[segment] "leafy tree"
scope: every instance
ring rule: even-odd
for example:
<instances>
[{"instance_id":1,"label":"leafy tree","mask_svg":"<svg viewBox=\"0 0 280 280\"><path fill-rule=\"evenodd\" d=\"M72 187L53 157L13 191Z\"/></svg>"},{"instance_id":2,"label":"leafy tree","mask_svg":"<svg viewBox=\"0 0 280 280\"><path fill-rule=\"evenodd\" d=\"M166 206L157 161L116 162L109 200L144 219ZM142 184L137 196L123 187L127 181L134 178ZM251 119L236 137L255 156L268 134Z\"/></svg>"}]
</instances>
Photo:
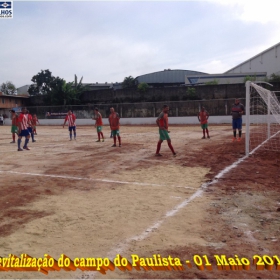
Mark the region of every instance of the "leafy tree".
<instances>
[{"instance_id":1,"label":"leafy tree","mask_svg":"<svg viewBox=\"0 0 280 280\"><path fill-rule=\"evenodd\" d=\"M248 81L256 81L256 76L246 76L244 79L244 83L246 83Z\"/></svg>"},{"instance_id":2,"label":"leafy tree","mask_svg":"<svg viewBox=\"0 0 280 280\"><path fill-rule=\"evenodd\" d=\"M7 83L2 83L0 90L3 94L10 95L16 95L17 91L15 85L10 81L5 82Z\"/></svg>"},{"instance_id":3,"label":"leafy tree","mask_svg":"<svg viewBox=\"0 0 280 280\"><path fill-rule=\"evenodd\" d=\"M277 75L273 73L274 74L271 74L269 81L270 82L280 82L280 75Z\"/></svg>"},{"instance_id":4,"label":"leafy tree","mask_svg":"<svg viewBox=\"0 0 280 280\"><path fill-rule=\"evenodd\" d=\"M205 85L218 85L219 83L219 81L215 79L212 81L206 82Z\"/></svg>"},{"instance_id":5,"label":"leafy tree","mask_svg":"<svg viewBox=\"0 0 280 280\"><path fill-rule=\"evenodd\" d=\"M185 100L199 100L201 99L197 96L196 89L194 88L188 87L186 93L183 97L182 99Z\"/></svg>"},{"instance_id":6,"label":"leafy tree","mask_svg":"<svg viewBox=\"0 0 280 280\"><path fill-rule=\"evenodd\" d=\"M82 82L83 76L78 83L76 74L74 82L67 82L63 79L59 77L54 77L51 72L47 69L48 70L41 70L37 75L33 76L32 81L34 84L30 86L28 91L30 95L44 95L44 100L47 105L71 105L80 103L80 97L83 92L89 88L83 85Z\"/></svg>"},{"instance_id":7,"label":"leafy tree","mask_svg":"<svg viewBox=\"0 0 280 280\"><path fill-rule=\"evenodd\" d=\"M41 70L37 75L33 76L31 80L34 84L29 87L28 91L31 96L37 95L46 94L50 93L51 89L51 84L55 78L53 77L51 72L47 69L48 70Z\"/></svg>"},{"instance_id":8,"label":"leafy tree","mask_svg":"<svg viewBox=\"0 0 280 280\"><path fill-rule=\"evenodd\" d=\"M144 93L148 90L149 86L147 83L140 83L137 87L137 88L140 92Z\"/></svg>"},{"instance_id":9,"label":"leafy tree","mask_svg":"<svg viewBox=\"0 0 280 280\"><path fill-rule=\"evenodd\" d=\"M77 102L80 103L80 98L83 92L87 91L88 89L89 91L89 87L82 84L83 77L82 76L78 84L77 80L78 80L76 75L75 74L75 79L73 85L75 93L76 99Z\"/></svg>"},{"instance_id":10,"label":"leafy tree","mask_svg":"<svg viewBox=\"0 0 280 280\"><path fill-rule=\"evenodd\" d=\"M122 87L125 88L130 88L135 86L136 85L135 80L132 76L128 76L130 77L125 77L122 83Z\"/></svg>"},{"instance_id":11,"label":"leafy tree","mask_svg":"<svg viewBox=\"0 0 280 280\"><path fill-rule=\"evenodd\" d=\"M76 94L75 90L73 86L73 82L68 83L63 79L56 77L51 83L51 90L48 95L49 100L52 105L72 105L76 100Z\"/></svg>"}]
</instances>

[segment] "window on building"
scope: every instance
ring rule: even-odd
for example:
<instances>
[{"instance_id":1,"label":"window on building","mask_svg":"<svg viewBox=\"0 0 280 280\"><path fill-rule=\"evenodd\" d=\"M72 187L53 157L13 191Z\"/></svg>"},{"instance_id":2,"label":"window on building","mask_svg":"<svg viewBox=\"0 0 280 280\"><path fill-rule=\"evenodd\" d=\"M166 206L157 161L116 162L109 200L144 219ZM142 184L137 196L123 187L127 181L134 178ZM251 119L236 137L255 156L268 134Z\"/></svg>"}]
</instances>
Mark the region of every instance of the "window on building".
<instances>
[{"instance_id":1,"label":"window on building","mask_svg":"<svg viewBox=\"0 0 280 280\"><path fill-rule=\"evenodd\" d=\"M2 98L2 104L5 104L5 100L6 99Z\"/></svg>"}]
</instances>

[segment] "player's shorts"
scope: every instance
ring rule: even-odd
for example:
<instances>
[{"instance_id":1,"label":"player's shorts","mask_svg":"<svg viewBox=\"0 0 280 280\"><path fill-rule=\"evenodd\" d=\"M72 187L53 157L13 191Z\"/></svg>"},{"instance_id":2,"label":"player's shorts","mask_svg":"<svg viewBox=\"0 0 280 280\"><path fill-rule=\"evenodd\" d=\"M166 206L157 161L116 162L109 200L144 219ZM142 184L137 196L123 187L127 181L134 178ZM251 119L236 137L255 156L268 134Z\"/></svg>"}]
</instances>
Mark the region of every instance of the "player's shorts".
<instances>
[{"instance_id":1,"label":"player's shorts","mask_svg":"<svg viewBox=\"0 0 280 280\"><path fill-rule=\"evenodd\" d=\"M201 124L201 128L204 129L208 128L208 123L204 124Z\"/></svg>"},{"instance_id":2,"label":"player's shorts","mask_svg":"<svg viewBox=\"0 0 280 280\"><path fill-rule=\"evenodd\" d=\"M242 118L237 118L239 119L233 119L232 122L232 128L235 129L241 130L242 128Z\"/></svg>"},{"instance_id":3,"label":"player's shorts","mask_svg":"<svg viewBox=\"0 0 280 280\"><path fill-rule=\"evenodd\" d=\"M170 138L167 130L159 129L159 136L160 140L164 141L165 140L172 140Z\"/></svg>"},{"instance_id":4,"label":"player's shorts","mask_svg":"<svg viewBox=\"0 0 280 280\"><path fill-rule=\"evenodd\" d=\"M18 131L18 127L16 125L12 125L11 128L11 133L17 133Z\"/></svg>"},{"instance_id":5,"label":"player's shorts","mask_svg":"<svg viewBox=\"0 0 280 280\"><path fill-rule=\"evenodd\" d=\"M28 130L30 134L34 131L33 130L32 127L28 127Z\"/></svg>"},{"instance_id":6,"label":"player's shorts","mask_svg":"<svg viewBox=\"0 0 280 280\"><path fill-rule=\"evenodd\" d=\"M120 136L120 134L119 130L111 130L112 135L115 136Z\"/></svg>"},{"instance_id":7,"label":"player's shorts","mask_svg":"<svg viewBox=\"0 0 280 280\"><path fill-rule=\"evenodd\" d=\"M29 130L27 129L25 130L21 130L21 133L20 131L19 136L24 136L25 137L30 135Z\"/></svg>"},{"instance_id":8,"label":"player's shorts","mask_svg":"<svg viewBox=\"0 0 280 280\"><path fill-rule=\"evenodd\" d=\"M96 126L97 132L101 132L102 130L102 126L97 126L97 128Z\"/></svg>"},{"instance_id":9,"label":"player's shorts","mask_svg":"<svg viewBox=\"0 0 280 280\"><path fill-rule=\"evenodd\" d=\"M76 129L76 126L69 126L69 130L71 133L72 129L75 133Z\"/></svg>"}]
</instances>

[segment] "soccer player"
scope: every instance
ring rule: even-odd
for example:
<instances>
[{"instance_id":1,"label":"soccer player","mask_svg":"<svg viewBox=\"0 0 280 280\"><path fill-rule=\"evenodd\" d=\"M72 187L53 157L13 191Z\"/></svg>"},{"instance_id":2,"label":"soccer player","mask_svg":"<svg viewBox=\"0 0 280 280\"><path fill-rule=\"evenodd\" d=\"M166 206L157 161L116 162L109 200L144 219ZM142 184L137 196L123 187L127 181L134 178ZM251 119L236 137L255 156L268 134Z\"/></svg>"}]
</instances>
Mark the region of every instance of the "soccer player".
<instances>
[{"instance_id":1,"label":"soccer player","mask_svg":"<svg viewBox=\"0 0 280 280\"><path fill-rule=\"evenodd\" d=\"M15 110L11 110L10 113L11 111L11 118L12 122L11 129L12 137L13 141L9 143L16 143L15 138L15 134L18 134L18 125L17 127L18 116L15 112Z\"/></svg>"},{"instance_id":2,"label":"soccer player","mask_svg":"<svg viewBox=\"0 0 280 280\"><path fill-rule=\"evenodd\" d=\"M68 125L69 131L70 141L72 141L72 129L74 133L74 140L76 140L76 126L75 122L76 120L76 116L71 112L73 111L69 110L64 122L63 127L63 129L65 125L68 120Z\"/></svg>"},{"instance_id":3,"label":"soccer player","mask_svg":"<svg viewBox=\"0 0 280 280\"><path fill-rule=\"evenodd\" d=\"M119 120L120 120L119 114L115 112L114 108L113 107L109 109L111 113L108 118L110 126L114 141L114 145L113 143L112 147L116 147L116 137L118 137L119 147L121 147L121 139L119 130L120 124Z\"/></svg>"},{"instance_id":4,"label":"soccer player","mask_svg":"<svg viewBox=\"0 0 280 280\"><path fill-rule=\"evenodd\" d=\"M18 118L18 151L23 151L23 150L24 149L29 150L30 150L27 145L29 141L30 135L29 130L28 132L28 127L30 123L29 119L28 118L28 114L25 113L27 112L26 108L22 108L22 111ZM25 143L22 150L21 148L20 146L21 144L21 140L24 135L25 139Z\"/></svg>"},{"instance_id":5,"label":"soccer player","mask_svg":"<svg viewBox=\"0 0 280 280\"><path fill-rule=\"evenodd\" d=\"M34 135L37 135L36 128L37 123L40 124L38 119L36 115L37 114L33 114L32 119L32 126Z\"/></svg>"},{"instance_id":6,"label":"soccer player","mask_svg":"<svg viewBox=\"0 0 280 280\"><path fill-rule=\"evenodd\" d=\"M168 125L168 117L169 107L166 105L164 105L163 108L162 112L161 112L156 121L157 124L159 128L159 140L157 145L156 156L163 156L159 153L161 146L162 142L165 140L167 140L168 145L174 156L176 156L176 154L171 143L171 140L169 136Z\"/></svg>"},{"instance_id":7,"label":"soccer player","mask_svg":"<svg viewBox=\"0 0 280 280\"><path fill-rule=\"evenodd\" d=\"M235 100L235 103L233 104L231 113L232 115L232 120L233 136L232 140L233 142L237 140L238 142L241 141L242 129L242 115L244 114L245 108L244 110L244 105L240 103L240 101L237 97ZM239 135L238 140L236 137L236 129L238 129Z\"/></svg>"},{"instance_id":8,"label":"soccer player","mask_svg":"<svg viewBox=\"0 0 280 280\"><path fill-rule=\"evenodd\" d=\"M198 119L201 125L201 127L203 130L203 135L202 139L205 139L206 138L205 135L205 130L207 134L207 138L209 138L210 138L208 128L208 122L209 114L205 109L205 107L201 107L201 109L199 113L198 114Z\"/></svg>"},{"instance_id":9,"label":"soccer player","mask_svg":"<svg viewBox=\"0 0 280 280\"><path fill-rule=\"evenodd\" d=\"M30 111L26 110L26 114L28 115L28 122L29 120L28 125L28 130L31 136L32 140L32 142L36 142L36 139L35 141L34 136L32 124L32 115L28 112Z\"/></svg>"},{"instance_id":10,"label":"soccer player","mask_svg":"<svg viewBox=\"0 0 280 280\"><path fill-rule=\"evenodd\" d=\"M98 140L95 142L101 142L100 140L100 136L102 136L102 142L104 142L104 136L102 131L102 127L103 123L102 120L102 116L98 109L99 108L95 108L95 114L93 118L92 119L96 121L95 124L96 129L97 127Z\"/></svg>"}]
</instances>

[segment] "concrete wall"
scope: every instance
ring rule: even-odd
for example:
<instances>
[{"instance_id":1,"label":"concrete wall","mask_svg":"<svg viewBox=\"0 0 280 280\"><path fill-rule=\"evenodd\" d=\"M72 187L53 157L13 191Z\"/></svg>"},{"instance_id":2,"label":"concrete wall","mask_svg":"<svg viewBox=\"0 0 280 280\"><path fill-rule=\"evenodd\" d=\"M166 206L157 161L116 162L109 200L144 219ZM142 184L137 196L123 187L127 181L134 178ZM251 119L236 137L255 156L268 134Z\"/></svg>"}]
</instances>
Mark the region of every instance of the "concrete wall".
<instances>
[{"instance_id":1,"label":"concrete wall","mask_svg":"<svg viewBox=\"0 0 280 280\"><path fill-rule=\"evenodd\" d=\"M174 87L149 88L147 92L143 93L140 92L135 89L109 90L96 90L89 92L85 92L81 97L82 104L117 104L121 105L121 103L154 102L158 102L183 101L188 99L187 92L188 87L182 86L172 86ZM240 98L245 98L245 83L239 84L232 84L212 85L194 86L195 92L198 99L203 100L223 99ZM44 97L42 96L35 96L30 98L28 106L45 106ZM273 83L273 91L280 91L280 83Z\"/></svg>"}]
</instances>

